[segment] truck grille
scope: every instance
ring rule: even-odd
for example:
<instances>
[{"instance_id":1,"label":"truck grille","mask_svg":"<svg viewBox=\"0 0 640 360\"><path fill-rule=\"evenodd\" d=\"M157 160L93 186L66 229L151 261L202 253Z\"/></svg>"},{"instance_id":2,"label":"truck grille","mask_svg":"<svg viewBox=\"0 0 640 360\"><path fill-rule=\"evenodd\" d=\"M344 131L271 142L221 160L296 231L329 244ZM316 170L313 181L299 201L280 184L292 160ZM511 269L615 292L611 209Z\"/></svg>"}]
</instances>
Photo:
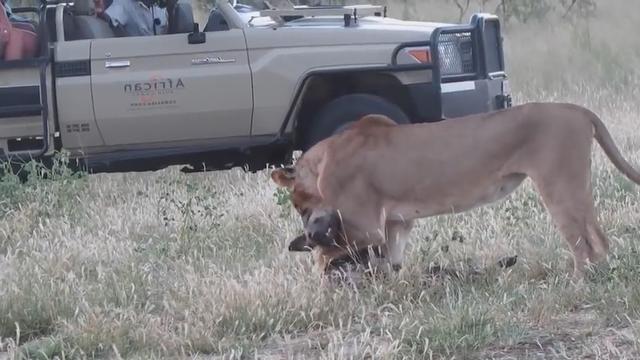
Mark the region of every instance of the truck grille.
<instances>
[{"instance_id":1,"label":"truck grille","mask_svg":"<svg viewBox=\"0 0 640 360\"><path fill-rule=\"evenodd\" d=\"M473 44L471 32L462 32L464 33L441 34L438 39L438 46L440 69L442 76L452 75L471 74L475 73L473 54Z\"/></svg>"}]
</instances>

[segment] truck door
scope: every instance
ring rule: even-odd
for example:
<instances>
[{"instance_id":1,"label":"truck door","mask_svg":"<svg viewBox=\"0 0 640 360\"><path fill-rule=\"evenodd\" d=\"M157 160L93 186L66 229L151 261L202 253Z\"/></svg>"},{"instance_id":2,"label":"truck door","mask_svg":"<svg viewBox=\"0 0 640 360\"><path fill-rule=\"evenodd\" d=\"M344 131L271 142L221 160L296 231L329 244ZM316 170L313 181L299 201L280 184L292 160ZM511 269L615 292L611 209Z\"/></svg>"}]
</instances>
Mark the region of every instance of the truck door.
<instances>
[{"instance_id":1,"label":"truck door","mask_svg":"<svg viewBox=\"0 0 640 360\"><path fill-rule=\"evenodd\" d=\"M91 48L91 75L94 107L97 123L106 145L141 145L161 142L165 144L172 142L197 141L236 136L249 136L253 106L250 71L244 33L240 28L232 30L206 33L205 43L190 44L186 33L149 36L122 37L93 40Z\"/></svg>"}]
</instances>

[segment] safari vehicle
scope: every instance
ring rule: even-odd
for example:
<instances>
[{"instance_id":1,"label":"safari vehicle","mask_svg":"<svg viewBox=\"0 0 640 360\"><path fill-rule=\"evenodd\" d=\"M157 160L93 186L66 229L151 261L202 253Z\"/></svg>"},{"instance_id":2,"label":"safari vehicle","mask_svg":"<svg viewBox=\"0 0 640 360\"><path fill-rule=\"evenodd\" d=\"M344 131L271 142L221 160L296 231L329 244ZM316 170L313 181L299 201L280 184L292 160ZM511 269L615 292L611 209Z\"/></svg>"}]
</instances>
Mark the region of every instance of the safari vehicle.
<instances>
[{"instance_id":1,"label":"safari vehicle","mask_svg":"<svg viewBox=\"0 0 640 360\"><path fill-rule=\"evenodd\" d=\"M106 21L97 16L93 0L69 2L45 0L38 8L13 8L14 14L34 15L39 43L36 57L0 62L0 160L16 163L32 159L48 160L56 152L65 150L76 166L93 173L156 170L180 164L185 172L226 169L240 165L253 172L272 164L287 164L295 150L305 150L367 113L385 114L400 122L434 122L468 114L492 111L510 106L511 100L505 68L499 18L488 14L473 14L468 25L404 21L388 18L386 7L366 5L342 6L273 6L267 2L261 6L219 0L202 28L195 21L190 3L180 0L170 11L167 35L125 37L116 33Z\"/></svg>"}]
</instances>

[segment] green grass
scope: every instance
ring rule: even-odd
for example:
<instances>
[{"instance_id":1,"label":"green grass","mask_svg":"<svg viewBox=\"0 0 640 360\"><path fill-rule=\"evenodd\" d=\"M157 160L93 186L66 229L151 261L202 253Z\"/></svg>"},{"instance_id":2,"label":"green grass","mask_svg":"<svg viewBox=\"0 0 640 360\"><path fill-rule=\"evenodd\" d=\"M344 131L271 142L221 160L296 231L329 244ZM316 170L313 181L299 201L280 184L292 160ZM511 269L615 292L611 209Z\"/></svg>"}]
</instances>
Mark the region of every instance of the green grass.
<instances>
[{"instance_id":1,"label":"green grass","mask_svg":"<svg viewBox=\"0 0 640 360\"><path fill-rule=\"evenodd\" d=\"M640 189L619 174L596 146L593 152L594 197L602 225L611 241L610 261L592 270L583 286L573 286L567 277L571 256L529 181L506 200L468 213L421 220L412 234L406 267L395 276L339 285L322 283L311 270L310 255L287 253L287 242L300 232L300 221L287 204L287 194L277 189L265 171L250 175L238 170L186 175L173 168L153 173L76 176L58 166L46 181L37 176L22 185L13 176L0 180L0 357L51 359L55 358L342 359L440 359L639 358L640 350ZM603 118L626 157L640 167L638 76L640 48L623 36L637 24L637 3L630 0L608 4L600 0L601 12L589 24L592 36L587 44L570 24L555 22L512 26L505 34L509 69L517 103L532 100L568 101L586 105ZM456 17L455 10L430 0L408 13L415 18ZM436 263L458 271L459 276L430 276L428 269ZM494 266L499 258L518 254L518 264L506 270Z\"/></svg>"},{"instance_id":2,"label":"green grass","mask_svg":"<svg viewBox=\"0 0 640 360\"><path fill-rule=\"evenodd\" d=\"M266 171L251 175L238 170L184 176L174 168L155 173L76 176L62 172L50 180L34 179L19 187L12 178L4 179L0 186L8 201L3 204L0 234L0 332L5 350L18 357L47 358L150 358L322 358L326 359L377 358L535 358L539 355L634 357L638 355L637 331L640 318L639 193L595 149L593 170L596 201L602 222L613 243L610 261L594 270L583 287L572 286L566 275L570 254L529 182L505 201L464 214L423 220L418 223L405 269L397 276L344 285L321 284L313 272L308 254L288 254L286 244L299 230L299 219L286 206ZM619 113L609 124L620 144L633 143L633 134L624 130L634 125L635 117ZM458 269L462 277L434 277L426 271L432 263ZM493 264L501 257L515 254L519 256L517 265L504 271ZM625 149L625 155L639 164L640 153ZM482 271L470 276L470 266Z\"/></svg>"}]
</instances>

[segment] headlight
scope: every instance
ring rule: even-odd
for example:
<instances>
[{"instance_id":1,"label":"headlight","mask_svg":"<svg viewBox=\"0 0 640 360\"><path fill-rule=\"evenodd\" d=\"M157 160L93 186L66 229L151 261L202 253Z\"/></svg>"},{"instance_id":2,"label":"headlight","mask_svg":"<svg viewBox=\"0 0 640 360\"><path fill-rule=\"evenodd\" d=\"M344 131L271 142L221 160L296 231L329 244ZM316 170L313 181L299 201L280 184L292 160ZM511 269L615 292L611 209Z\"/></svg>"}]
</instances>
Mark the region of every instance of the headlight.
<instances>
[{"instance_id":1,"label":"headlight","mask_svg":"<svg viewBox=\"0 0 640 360\"><path fill-rule=\"evenodd\" d=\"M473 73L474 71L472 38L470 33L462 33L458 34L444 34L439 37L438 42L438 48L440 68L442 75L452 75Z\"/></svg>"}]
</instances>

